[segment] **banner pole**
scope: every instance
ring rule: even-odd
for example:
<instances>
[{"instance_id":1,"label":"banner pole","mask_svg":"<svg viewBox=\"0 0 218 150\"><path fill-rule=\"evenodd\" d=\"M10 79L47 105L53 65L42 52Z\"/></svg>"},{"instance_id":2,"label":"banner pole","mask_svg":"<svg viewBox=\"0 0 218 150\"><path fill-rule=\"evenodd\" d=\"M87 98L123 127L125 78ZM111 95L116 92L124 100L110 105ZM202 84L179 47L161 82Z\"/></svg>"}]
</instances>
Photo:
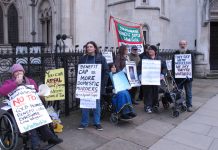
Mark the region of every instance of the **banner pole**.
<instances>
[{"instance_id":1,"label":"banner pole","mask_svg":"<svg viewBox=\"0 0 218 150\"><path fill-rule=\"evenodd\" d=\"M136 24L141 26L141 24L134 22L123 19L116 17L112 16L113 18L127 22Z\"/></svg>"}]
</instances>

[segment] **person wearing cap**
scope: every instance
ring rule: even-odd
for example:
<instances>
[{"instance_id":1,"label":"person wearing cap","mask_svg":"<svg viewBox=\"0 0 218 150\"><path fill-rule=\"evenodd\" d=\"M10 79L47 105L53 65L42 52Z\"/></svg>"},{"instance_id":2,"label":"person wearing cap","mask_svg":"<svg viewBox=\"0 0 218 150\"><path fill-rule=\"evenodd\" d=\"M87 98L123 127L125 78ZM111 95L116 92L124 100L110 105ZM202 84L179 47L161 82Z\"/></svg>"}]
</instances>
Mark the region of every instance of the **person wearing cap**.
<instances>
[{"instance_id":1,"label":"person wearing cap","mask_svg":"<svg viewBox=\"0 0 218 150\"><path fill-rule=\"evenodd\" d=\"M159 102L158 101L158 86L156 85L142 85L142 89L144 102L144 110L148 113L152 113L154 111L158 111ZM146 53L143 54L141 58L142 58L137 68L138 68L138 73L140 76L142 69L142 60L145 59L157 60L161 60L161 73L164 74L165 74L166 70L166 65L165 63L159 55L158 57L158 50L156 46L152 45L148 47L148 51L146 55Z\"/></svg>"},{"instance_id":2,"label":"person wearing cap","mask_svg":"<svg viewBox=\"0 0 218 150\"><path fill-rule=\"evenodd\" d=\"M24 84L29 85L33 85L36 90L37 91L38 91L38 87L35 81L32 79L25 76L25 71L22 65L18 64L14 64L11 68L11 70L12 78L8 80L4 81L4 82L0 87L0 95L5 96L6 96L11 92L16 89L19 85ZM40 138L38 134L38 131L43 139L43 140L48 141L49 144L57 144L62 142L63 140L57 137L50 129L47 125L45 125L29 131L28 131L30 134L30 138L31 142L32 150L39 150L40 148Z\"/></svg>"},{"instance_id":3,"label":"person wearing cap","mask_svg":"<svg viewBox=\"0 0 218 150\"><path fill-rule=\"evenodd\" d=\"M136 67L137 67L140 61L140 58L138 54L138 49L136 45L133 45L131 48L131 54L130 52L129 57L130 61L134 61L136 65ZM129 92L130 92L131 97L132 99L132 103L136 105L138 105L138 102L135 101L138 99L139 91L139 87L132 87Z\"/></svg>"}]
</instances>

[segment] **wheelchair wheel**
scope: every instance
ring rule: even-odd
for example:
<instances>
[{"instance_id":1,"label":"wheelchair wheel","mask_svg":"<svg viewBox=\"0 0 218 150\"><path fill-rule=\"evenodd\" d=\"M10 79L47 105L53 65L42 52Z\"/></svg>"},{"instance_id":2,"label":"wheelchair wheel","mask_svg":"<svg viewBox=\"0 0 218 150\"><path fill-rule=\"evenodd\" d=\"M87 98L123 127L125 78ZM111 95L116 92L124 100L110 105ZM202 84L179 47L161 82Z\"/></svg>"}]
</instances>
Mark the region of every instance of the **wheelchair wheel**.
<instances>
[{"instance_id":1,"label":"wheelchair wheel","mask_svg":"<svg viewBox=\"0 0 218 150\"><path fill-rule=\"evenodd\" d=\"M16 149L18 142L18 136L19 132L16 122L14 118L9 112L5 112L0 118L0 145L1 149L6 150L12 150Z\"/></svg>"},{"instance_id":2,"label":"wheelchair wheel","mask_svg":"<svg viewBox=\"0 0 218 150\"><path fill-rule=\"evenodd\" d=\"M175 110L176 111L172 111L172 116L174 117L178 117L180 113L179 111Z\"/></svg>"},{"instance_id":3,"label":"wheelchair wheel","mask_svg":"<svg viewBox=\"0 0 218 150\"><path fill-rule=\"evenodd\" d=\"M187 111L187 107L184 105L181 106L181 111L183 112Z\"/></svg>"},{"instance_id":4,"label":"wheelchair wheel","mask_svg":"<svg viewBox=\"0 0 218 150\"><path fill-rule=\"evenodd\" d=\"M118 124L118 115L117 115L114 113L112 113L110 117L110 121L114 124Z\"/></svg>"}]
</instances>

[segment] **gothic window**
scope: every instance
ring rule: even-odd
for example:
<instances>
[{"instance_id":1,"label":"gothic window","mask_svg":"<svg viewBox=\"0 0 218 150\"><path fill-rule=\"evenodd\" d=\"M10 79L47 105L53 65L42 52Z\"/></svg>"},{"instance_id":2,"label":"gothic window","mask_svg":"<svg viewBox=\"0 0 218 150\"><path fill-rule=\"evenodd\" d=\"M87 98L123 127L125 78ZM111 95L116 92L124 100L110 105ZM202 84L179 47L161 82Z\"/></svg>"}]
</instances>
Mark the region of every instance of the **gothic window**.
<instances>
[{"instance_id":1,"label":"gothic window","mask_svg":"<svg viewBox=\"0 0 218 150\"><path fill-rule=\"evenodd\" d=\"M8 11L7 15L8 13L8 42L11 43L17 43L18 41L18 14L15 6L13 4L9 7Z\"/></svg>"},{"instance_id":2,"label":"gothic window","mask_svg":"<svg viewBox=\"0 0 218 150\"><path fill-rule=\"evenodd\" d=\"M0 44L3 44L4 42L4 35L3 24L4 26L3 21L3 11L0 5Z\"/></svg>"},{"instance_id":3,"label":"gothic window","mask_svg":"<svg viewBox=\"0 0 218 150\"><path fill-rule=\"evenodd\" d=\"M149 27L146 25L144 25L142 29L143 31L144 42L147 44L149 43Z\"/></svg>"},{"instance_id":4,"label":"gothic window","mask_svg":"<svg viewBox=\"0 0 218 150\"><path fill-rule=\"evenodd\" d=\"M46 0L45 2L44 0L39 9L40 21L40 27L39 27L42 34L41 33L42 37L41 38L42 42L43 42L51 46L52 44L52 12L51 7L48 1Z\"/></svg>"}]
</instances>

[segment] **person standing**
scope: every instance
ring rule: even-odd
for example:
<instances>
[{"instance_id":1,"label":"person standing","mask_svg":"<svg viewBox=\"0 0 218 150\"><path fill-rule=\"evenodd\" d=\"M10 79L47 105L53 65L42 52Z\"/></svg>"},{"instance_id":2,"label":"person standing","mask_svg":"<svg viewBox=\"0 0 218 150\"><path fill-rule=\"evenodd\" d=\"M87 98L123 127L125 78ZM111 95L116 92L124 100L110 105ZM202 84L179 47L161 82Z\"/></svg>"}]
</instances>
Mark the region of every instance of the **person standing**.
<instances>
[{"instance_id":1,"label":"person standing","mask_svg":"<svg viewBox=\"0 0 218 150\"><path fill-rule=\"evenodd\" d=\"M105 84L104 84L108 75L109 70L108 67L105 57L100 54L96 43L92 41L89 41L85 46L85 52L86 54L80 58L79 63L80 64L100 64L102 65L101 76L101 95L105 93ZM103 129L100 123L100 113L101 109L100 104L100 99L97 99L96 102L96 109L93 109L94 125L96 128L96 129L100 131L103 130ZM90 109L88 109L82 108L82 116L80 126L79 125L78 129L81 130L85 128L89 125L89 115Z\"/></svg>"},{"instance_id":2,"label":"person standing","mask_svg":"<svg viewBox=\"0 0 218 150\"><path fill-rule=\"evenodd\" d=\"M172 59L172 70L174 77L176 83L179 89L183 89L183 88L185 89L186 97L186 102L187 110L188 112L192 112L193 111L192 106L192 84L193 78L194 62L194 55L191 51L187 49L187 41L185 40L181 40L179 43L179 45L180 49L175 52ZM191 54L192 64L191 63L192 69L192 78L175 78L175 55L179 55L177 54Z\"/></svg>"},{"instance_id":3,"label":"person standing","mask_svg":"<svg viewBox=\"0 0 218 150\"><path fill-rule=\"evenodd\" d=\"M138 54L138 50L137 46L134 45L133 47L132 45L131 52L129 55L130 61L134 61L136 65L136 67L137 67L140 61L140 58ZM136 105L138 105L138 102L136 102L137 98L138 100L140 87L132 87L130 90L131 97L132 99L132 103Z\"/></svg>"},{"instance_id":4,"label":"person standing","mask_svg":"<svg viewBox=\"0 0 218 150\"><path fill-rule=\"evenodd\" d=\"M143 98L144 102L144 109L147 113L151 113L155 110L156 112L158 109L159 104L158 99L158 93L159 95L158 89L158 85L142 85ZM148 47L148 53L143 53L142 58L138 66L138 70L139 74L140 75L142 71L142 60L144 59L157 60L161 60L161 73L165 75L166 65L160 56L158 56L157 51L157 47L153 45L152 45Z\"/></svg>"}]
</instances>

